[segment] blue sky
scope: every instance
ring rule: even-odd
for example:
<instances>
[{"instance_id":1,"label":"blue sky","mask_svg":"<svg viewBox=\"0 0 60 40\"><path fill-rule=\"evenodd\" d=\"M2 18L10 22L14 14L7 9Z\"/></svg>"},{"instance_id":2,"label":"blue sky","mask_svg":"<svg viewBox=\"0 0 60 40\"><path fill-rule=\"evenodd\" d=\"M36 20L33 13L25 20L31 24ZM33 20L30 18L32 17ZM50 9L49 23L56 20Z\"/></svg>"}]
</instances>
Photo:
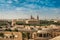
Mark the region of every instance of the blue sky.
<instances>
[{"instance_id":1,"label":"blue sky","mask_svg":"<svg viewBox=\"0 0 60 40\"><path fill-rule=\"evenodd\" d=\"M21 18L29 18L31 14L32 15L35 17L38 15L39 15L40 19L56 19L58 17L59 20L60 18L60 0L0 0L0 19L9 19L18 18L16 19Z\"/></svg>"}]
</instances>

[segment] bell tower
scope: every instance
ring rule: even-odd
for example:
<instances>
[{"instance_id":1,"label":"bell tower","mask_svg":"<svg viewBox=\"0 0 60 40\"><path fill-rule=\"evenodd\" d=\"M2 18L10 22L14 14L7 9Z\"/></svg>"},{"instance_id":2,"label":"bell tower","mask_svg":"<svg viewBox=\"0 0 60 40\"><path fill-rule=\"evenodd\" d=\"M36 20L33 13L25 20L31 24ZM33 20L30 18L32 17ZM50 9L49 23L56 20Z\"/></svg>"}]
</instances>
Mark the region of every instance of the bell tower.
<instances>
[{"instance_id":1,"label":"bell tower","mask_svg":"<svg viewBox=\"0 0 60 40\"><path fill-rule=\"evenodd\" d=\"M37 14L37 20L39 20L39 16Z\"/></svg>"},{"instance_id":2,"label":"bell tower","mask_svg":"<svg viewBox=\"0 0 60 40\"><path fill-rule=\"evenodd\" d=\"M34 18L31 14L31 19L35 19Z\"/></svg>"}]
</instances>

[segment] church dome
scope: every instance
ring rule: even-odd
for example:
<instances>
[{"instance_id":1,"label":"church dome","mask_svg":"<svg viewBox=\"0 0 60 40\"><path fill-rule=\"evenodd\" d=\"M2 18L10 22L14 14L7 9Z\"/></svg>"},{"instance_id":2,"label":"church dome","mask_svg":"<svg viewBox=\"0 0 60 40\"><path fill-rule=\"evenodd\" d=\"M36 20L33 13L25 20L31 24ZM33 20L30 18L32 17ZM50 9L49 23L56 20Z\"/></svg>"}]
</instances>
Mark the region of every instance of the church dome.
<instances>
[{"instance_id":1,"label":"church dome","mask_svg":"<svg viewBox=\"0 0 60 40\"><path fill-rule=\"evenodd\" d=\"M38 30L37 33L47 33L51 31L53 29L51 28L42 28L42 30Z\"/></svg>"}]
</instances>

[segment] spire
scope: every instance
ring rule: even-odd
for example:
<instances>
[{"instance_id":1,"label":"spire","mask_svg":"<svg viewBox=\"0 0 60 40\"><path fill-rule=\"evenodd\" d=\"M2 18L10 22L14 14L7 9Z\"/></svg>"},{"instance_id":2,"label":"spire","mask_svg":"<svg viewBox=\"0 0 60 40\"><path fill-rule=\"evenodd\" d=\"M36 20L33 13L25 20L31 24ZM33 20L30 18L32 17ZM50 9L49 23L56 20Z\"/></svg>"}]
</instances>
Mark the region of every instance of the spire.
<instances>
[{"instance_id":1,"label":"spire","mask_svg":"<svg viewBox=\"0 0 60 40\"><path fill-rule=\"evenodd\" d=\"M34 19L32 15L31 14L31 19Z\"/></svg>"},{"instance_id":2,"label":"spire","mask_svg":"<svg viewBox=\"0 0 60 40\"><path fill-rule=\"evenodd\" d=\"M39 16L37 14L37 20L39 20Z\"/></svg>"},{"instance_id":3,"label":"spire","mask_svg":"<svg viewBox=\"0 0 60 40\"><path fill-rule=\"evenodd\" d=\"M32 20L32 16L31 14L31 18Z\"/></svg>"}]
</instances>

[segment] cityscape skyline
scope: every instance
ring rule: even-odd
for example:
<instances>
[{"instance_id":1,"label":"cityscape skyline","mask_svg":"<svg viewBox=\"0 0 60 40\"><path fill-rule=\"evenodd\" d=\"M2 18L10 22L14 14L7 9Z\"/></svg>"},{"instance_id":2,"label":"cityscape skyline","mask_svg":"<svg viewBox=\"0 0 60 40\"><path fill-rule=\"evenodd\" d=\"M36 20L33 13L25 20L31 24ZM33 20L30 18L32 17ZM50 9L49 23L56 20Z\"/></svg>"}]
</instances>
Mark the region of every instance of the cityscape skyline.
<instances>
[{"instance_id":1,"label":"cityscape skyline","mask_svg":"<svg viewBox=\"0 0 60 40\"><path fill-rule=\"evenodd\" d=\"M60 19L60 1L58 0L0 0L0 19L11 19L24 18L30 18L31 15L35 17L36 19L37 14L40 18L41 19Z\"/></svg>"}]
</instances>

